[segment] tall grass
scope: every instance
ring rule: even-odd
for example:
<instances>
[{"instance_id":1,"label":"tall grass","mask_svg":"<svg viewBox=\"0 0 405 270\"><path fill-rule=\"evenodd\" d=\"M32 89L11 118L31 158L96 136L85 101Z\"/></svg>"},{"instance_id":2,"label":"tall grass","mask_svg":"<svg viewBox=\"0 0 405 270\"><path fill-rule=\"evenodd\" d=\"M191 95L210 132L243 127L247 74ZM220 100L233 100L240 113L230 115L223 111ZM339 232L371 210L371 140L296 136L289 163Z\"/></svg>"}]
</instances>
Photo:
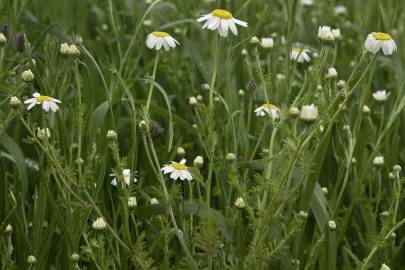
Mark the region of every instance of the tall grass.
<instances>
[{"instance_id":1,"label":"tall grass","mask_svg":"<svg viewBox=\"0 0 405 270\"><path fill-rule=\"evenodd\" d=\"M0 23L9 25L8 43L0 48L0 269L362 269L379 269L383 263L394 269L403 269L404 262L405 223L402 167L405 161L404 140L404 34L405 2L399 0L377 1L316 1L314 6L303 6L298 0L253 0L207 1L176 0L134 1L5 0L0 2ZM239 35L219 38L217 32L203 30L195 19L219 7L230 10L235 17L249 23L248 29L239 28ZM390 32L398 47L398 52L390 56L369 53L362 47L367 35L373 31ZM167 31L181 43L171 52L149 50L145 45L146 35L155 30ZM24 102L35 92L61 100L59 112L45 112L38 105L28 111L24 104L10 103L12 96ZM185 159L194 179L190 181L173 180L161 171L162 165ZM329 25L342 30L343 39L331 44L324 44L317 39L318 25ZM302 122L292 109L315 103L320 116L312 123ZM257 117L254 110L264 103L273 103L281 109L280 119ZM291 48L301 46L311 51L311 62L302 64L290 60ZM60 45L65 42L78 45L80 57L61 56ZM274 37L274 47L268 50L250 40L254 37ZM379 89L386 89L391 93L385 102L376 102L371 94ZM24 82L20 76L30 68L35 78L32 82ZM15 39L20 34L25 34L25 43L19 51ZM131 169L131 184L125 185L123 169ZM332 66L338 71L338 78L327 78L326 74ZM339 15L335 12L336 5L345 5L347 12ZM50 137L38 133L38 129L49 129ZM383 156L384 164L375 164L376 156ZM118 185L110 184L115 176Z\"/></svg>"}]
</instances>

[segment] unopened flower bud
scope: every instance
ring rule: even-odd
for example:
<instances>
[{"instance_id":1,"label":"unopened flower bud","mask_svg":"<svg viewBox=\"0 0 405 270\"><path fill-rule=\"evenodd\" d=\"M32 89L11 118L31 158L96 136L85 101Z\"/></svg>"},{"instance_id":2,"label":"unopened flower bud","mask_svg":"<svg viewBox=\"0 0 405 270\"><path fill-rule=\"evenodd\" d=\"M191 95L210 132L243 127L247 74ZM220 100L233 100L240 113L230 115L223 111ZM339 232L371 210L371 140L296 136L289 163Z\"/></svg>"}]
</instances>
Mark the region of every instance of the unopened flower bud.
<instances>
[{"instance_id":1,"label":"unopened flower bud","mask_svg":"<svg viewBox=\"0 0 405 270\"><path fill-rule=\"evenodd\" d=\"M74 254L73 252L70 258L73 263L77 263L80 259L80 255L79 254L75 252Z\"/></svg>"},{"instance_id":2,"label":"unopened flower bud","mask_svg":"<svg viewBox=\"0 0 405 270\"><path fill-rule=\"evenodd\" d=\"M288 112L289 116L293 117L294 118L298 117L300 113L300 111L298 107L291 107Z\"/></svg>"},{"instance_id":3,"label":"unopened flower bud","mask_svg":"<svg viewBox=\"0 0 405 270\"><path fill-rule=\"evenodd\" d=\"M336 227L336 222L332 220L331 219L328 223L329 228L332 232L333 231L335 230L337 226Z\"/></svg>"},{"instance_id":4,"label":"unopened flower bud","mask_svg":"<svg viewBox=\"0 0 405 270\"><path fill-rule=\"evenodd\" d=\"M5 229L4 233L7 234L12 234L13 230L13 229L12 225L8 224Z\"/></svg>"},{"instance_id":5,"label":"unopened flower bud","mask_svg":"<svg viewBox=\"0 0 405 270\"><path fill-rule=\"evenodd\" d=\"M246 207L245 201L244 201L242 197L238 197L235 201L234 205L236 205L234 206L241 209Z\"/></svg>"},{"instance_id":6,"label":"unopened flower bud","mask_svg":"<svg viewBox=\"0 0 405 270\"><path fill-rule=\"evenodd\" d=\"M203 158L202 156L198 156L194 159L193 163L195 168L200 169L203 165Z\"/></svg>"},{"instance_id":7,"label":"unopened flower bud","mask_svg":"<svg viewBox=\"0 0 405 270\"><path fill-rule=\"evenodd\" d=\"M12 96L10 99L10 106L14 109L18 109L22 104L22 103L16 96Z\"/></svg>"},{"instance_id":8,"label":"unopened flower bud","mask_svg":"<svg viewBox=\"0 0 405 270\"><path fill-rule=\"evenodd\" d=\"M128 207L131 209L135 208L137 206L137 202L136 197L132 197L128 198Z\"/></svg>"},{"instance_id":9,"label":"unopened flower bud","mask_svg":"<svg viewBox=\"0 0 405 270\"><path fill-rule=\"evenodd\" d=\"M155 198L154 197L150 199L150 204L154 205L159 203L159 201Z\"/></svg>"},{"instance_id":10,"label":"unopened flower bud","mask_svg":"<svg viewBox=\"0 0 405 270\"><path fill-rule=\"evenodd\" d=\"M402 169L400 165L394 165L393 170L395 172L400 172Z\"/></svg>"},{"instance_id":11,"label":"unopened flower bud","mask_svg":"<svg viewBox=\"0 0 405 270\"><path fill-rule=\"evenodd\" d=\"M113 130L108 130L107 135L107 139L113 142L117 140L118 134Z\"/></svg>"},{"instance_id":12,"label":"unopened flower bud","mask_svg":"<svg viewBox=\"0 0 405 270\"><path fill-rule=\"evenodd\" d=\"M381 266L380 270L390 270L391 269L388 265L387 266L384 262Z\"/></svg>"},{"instance_id":13,"label":"unopened flower bud","mask_svg":"<svg viewBox=\"0 0 405 270\"><path fill-rule=\"evenodd\" d=\"M6 36L2 33L0 33L0 46L3 46L7 44L7 40Z\"/></svg>"},{"instance_id":14,"label":"unopened flower bud","mask_svg":"<svg viewBox=\"0 0 405 270\"><path fill-rule=\"evenodd\" d=\"M27 69L29 70L25 70L22 74L21 76L22 80L26 83L29 83L33 81L34 79L34 75L30 69Z\"/></svg>"},{"instance_id":15,"label":"unopened flower bud","mask_svg":"<svg viewBox=\"0 0 405 270\"><path fill-rule=\"evenodd\" d=\"M368 115L369 113L370 115L371 109L366 105L364 105L363 108L363 110L362 110L364 114Z\"/></svg>"},{"instance_id":16,"label":"unopened flower bud","mask_svg":"<svg viewBox=\"0 0 405 270\"><path fill-rule=\"evenodd\" d=\"M47 139L45 138L50 138L51 134L49 129L47 128L42 129L38 128L37 129L37 135L38 139L43 140Z\"/></svg>"},{"instance_id":17,"label":"unopened flower bud","mask_svg":"<svg viewBox=\"0 0 405 270\"><path fill-rule=\"evenodd\" d=\"M201 89L204 90L209 90L210 89L210 85L206 83L205 83L201 85Z\"/></svg>"},{"instance_id":18,"label":"unopened flower bud","mask_svg":"<svg viewBox=\"0 0 405 270\"><path fill-rule=\"evenodd\" d=\"M229 162L234 162L236 159L236 155L233 153L227 153L225 158L227 158L225 159Z\"/></svg>"},{"instance_id":19,"label":"unopened flower bud","mask_svg":"<svg viewBox=\"0 0 405 270\"><path fill-rule=\"evenodd\" d=\"M248 51L246 49L242 49L241 52L242 57L243 56L247 56L248 55Z\"/></svg>"},{"instance_id":20,"label":"unopened flower bud","mask_svg":"<svg viewBox=\"0 0 405 270\"><path fill-rule=\"evenodd\" d=\"M241 97L245 96L245 93L243 89L240 89L238 92L239 97Z\"/></svg>"},{"instance_id":21,"label":"unopened flower bud","mask_svg":"<svg viewBox=\"0 0 405 270\"><path fill-rule=\"evenodd\" d=\"M342 80L339 80L337 84L337 86L339 89L343 89L346 85L346 81Z\"/></svg>"},{"instance_id":22,"label":"unopened flower bud","mask_svg":"<svg viewBox=\"0 0 405 270\"><path fill-rule=\"evenodd\" d=\"M144 132L148 131L148 127L147 123L143 120L141 120L139 124L139 127L142 132Z\"/></svg>"},{"instance_id":23,"label":"unopened flower bud","mask_svg":"<svg viewBox=\"0 0 405 270\"><path fill-rule=\"evenodd\" d=\"M251 38L250 43L253 44L259 44L260 42L259 38L255 36Z\"/></svg>"},{"instance_id":24,"label":"unopened flower bud","mask_svg":"<svg viewBox=\"0 0 405 270\"><path fill-rule=\"evenodd\" d=\"M97 218L92 224L92 228L95 230L100 231L105 229L106 227L106 223L104 219L100 217L101 218Z\"/></svg>"},{"instance_id":25,"label":"unopened flower bud","mask_svg":"<svg viewBox=\"0 0 405 270\"><path fill-rule=\"evenodd\" d=\"M29 255L27 259L28 264L33 265L35 265L37 262L36 258L34 257L36 256L30 255Z\"/></svg>"},{"instance_id":26,"label":"unopened flower bud","mask_svg":"<svg viewBox=\"0 0 405 270\"><path fill-rule=\"evenodd\" d=\"M198 102L196 98L197 97L192 96L194 97L190 97L189 100L189 105L193 106L197 104Z\"/></svg>"},{"instance_id":27,"label":"unopened flower bud","mask_svg":"<svg viewBox=\"0 0 405 270\"><path fill-rule=\"evenodd\" d=\"M185 149L182 147L178 147L176 152L178 156L183 157L186 153Z\"/></svg>"},{"instance_id":28,"label":"unopened flower bud","mask_svg":"<svg viewBox=\"0 0 405 270\"><path fill-rule=\"evenodd\" d=\"M197 97L196 98L198 102L204 101L203 100L203 99L202 95L197 95Z\"/></svg>"},{"instance_id":29,"label":"unopened flower bud","mask_svg":"<svg viewBox=\"0 0 405 270\"><path fill-rule=\"evenodd\" d=\"M322 187L322 191L325 196L328 194L328 188L326 187Z\"/></svg>"},{"instance_id":30,"label":"unopened flower bud","mask_svg":"<svg viewBox=\"0 0 405 270\"><path fill-rule=\"evenodd\" d=\"M298 214L298 216L302 219L307 219L308 217L308 213L305 211L301 210Z\"/></svg>"},{"instance_id":31,"label":"unopened flower bud","mask_svg":"<svg viewBox=\"0 0 405 270\"><path fill-rule=\"evenodd\" d=\"M373 160L373 165L379 168L383 166L384 164L384 157L382 156L376 156Z\"/></svg>"}]
</instances>

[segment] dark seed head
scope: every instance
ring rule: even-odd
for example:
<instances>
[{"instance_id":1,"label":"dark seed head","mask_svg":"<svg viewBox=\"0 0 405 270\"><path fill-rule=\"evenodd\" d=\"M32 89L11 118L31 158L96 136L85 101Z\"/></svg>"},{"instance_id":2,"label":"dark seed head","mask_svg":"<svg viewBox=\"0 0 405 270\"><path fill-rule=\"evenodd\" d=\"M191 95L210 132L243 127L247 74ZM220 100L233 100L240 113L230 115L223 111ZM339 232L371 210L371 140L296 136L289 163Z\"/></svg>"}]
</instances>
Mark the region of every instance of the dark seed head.
<instances>
[{"instance_id":1,"label":"dark seed head","mask_svg":"<svg viewBox=\"0 0 405 270\"><path fill-rule=\"evenodd\" d=\"M2 33L8 40L9 36L9 27L6 23L5 25L3 25L2 29Z\"/></svg>"},{"instance_id":2,"label":"dark seed head","mask_svg":"<svg viewBox=\"0 0 405 270\"><path fill-rule=\"evenodd\" d=\"M15 39L15 48L18 50L16 51L23 52L25 49L25 38L24 34L18 34Z\"/></svg>"}]
</instances>

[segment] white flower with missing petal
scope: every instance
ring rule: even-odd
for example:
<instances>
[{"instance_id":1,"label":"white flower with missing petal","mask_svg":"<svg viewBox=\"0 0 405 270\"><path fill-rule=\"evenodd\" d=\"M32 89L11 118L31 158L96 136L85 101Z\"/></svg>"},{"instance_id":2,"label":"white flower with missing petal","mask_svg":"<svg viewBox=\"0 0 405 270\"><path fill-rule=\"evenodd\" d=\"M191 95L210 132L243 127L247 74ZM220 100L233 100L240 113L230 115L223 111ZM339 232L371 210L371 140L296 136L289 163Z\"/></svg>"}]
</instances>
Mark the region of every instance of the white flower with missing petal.
<instances>
[{"instance_id":1,"label":"white flower with missing petal","mask_svg":"<svg viewBox=\"0 0 405 270\"><path fill-rule=\"evenodd\" d=\"M237 19L233 17L232 13L226 10L220 9L216 9L208 14L204 15L196 20L199 22L205 22L202 29L206 28L213 31L218 29L219 35L223 37L227 37L230 30L235 36L239 34L236 25L236 24L246 28L249 25L245 22Z\"/></svg>"},{"instance_id":2,"label":"white flower with missing petal","mask_svg":"<svg viewBox=\"0 0 405 270\"><path fill-rule=\"evenodd\" d=\"M179 162L180 163L172 161L171 164L167 164L163 166L161 170L162 170L164 174L166 174L170 173L170 178L174 180L176 180L180 178L180 180L192 180L193 178L191 174L188 170L188 167L185 165L187 160L183 159Z\"/></svg>"},{"instance_id":3,"label":"white flower with missing petal","mask_svg":"<svg viewBox=\"0 0 405 270\"><path fill-rule=\"evenodd\" d=\"M179 42L172 37L167 33L165 32L155 31L148 35L147 39L146 40L146 46L151 49L156 49L157 51L163 48L167 51L171 48L175 48L177 43L179 46Z\"/></svg>"},{"instance_id":4,"label":"white flower with missing petal","mask_svg":"<svg viewBox=\"0 0 405 270\"><path fill-rule=\"evenodd\" d=\"M42 104L42 108L47 112L48 112L50 108L53 112L56 112L59 108L57 104L55 103L60 103L62 102L58 100L48 96L44 96L40 95L41 94L37 92L33 94L33 98L25 100L24 103L25 104L29 104L27 108L27 110L29 110L36 105Z\"/></svg>"},{"instance_id":5,"label":"white flower with missing petal","mask_svg":"<svg viewBox=\"0 0 405 270\"><path fill-rule=\"evenodd\" d=\"M123 169L122 171L122 175L125 183L127 186L131 183L131 179L135 184L137 182L137 178L135 177L132 177L130 169ZM110 174L110 176L114 176L114 177L111 182L111 185L116 186L117 186L117 179L116 174ZM135 176L137 172L135 172Z\"/></svg>"},{"instance_id":6,"label":"white flower with missing petal","mask_svg":"<svg viewBox=\"0 0 405 270\"><path fill-rule=\"evenodd\" d=\"M299 63L311 62L311 59L309 55L310 51L306 49L297 47L295 48L293 48L291 54L291 60L295 61Z\"/></svg>"},{"instance_id":7,"label":"white flower with missing petal","mask_svg":"<svg viewBox=\"0 0 405 270\"><path fill-rule=\"evenodd\" d=\"M379 102L383 102L387 100L390 94L390 93L385 90L378 90L372 94L373 98L377 101Z\"/></svg>"},{"instance_id":8,"label":"white flower with missing petal","mask_svg":"<svg viewBox=\"0 0 405 270\"><path fill-rule=\"evenodd\" d=\"M382 49L384 55L391 55L398 50L395 42L390 35L385 33L379 32L374 32L370 34L369 34L365 42L364 47L367 51L372 53L375 54Z\"/></svg>"},{"instance_id":9,"label":"white flower with missing petal","mask_svg":"<svg viewBox=\"0 0 405 270\"><path fill-rule=\"evenodd\" d=\"M261 116L262 117L266 115L266 114L270 116L273 119L278 119L280 116L280 109L276 106L274 104L266 103L256 109L255 112L257 116Z\"/></svg>"}]
</instances>

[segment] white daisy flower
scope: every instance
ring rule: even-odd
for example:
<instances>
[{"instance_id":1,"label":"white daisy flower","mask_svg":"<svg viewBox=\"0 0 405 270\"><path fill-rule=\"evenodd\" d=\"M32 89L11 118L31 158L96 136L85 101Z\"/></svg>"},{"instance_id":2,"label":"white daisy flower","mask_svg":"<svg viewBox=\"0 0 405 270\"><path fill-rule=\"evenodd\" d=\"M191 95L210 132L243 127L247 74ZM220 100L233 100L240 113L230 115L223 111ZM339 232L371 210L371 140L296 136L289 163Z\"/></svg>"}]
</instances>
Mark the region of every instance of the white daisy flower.
<instances>
[{"instance_id":1,"label":"white daisy flower","mask_svg":"<svg viewBox=\"0 0 405 270\"><path fill-rule=\"evenodd\" d=\"M390 94L390 93L385 90L378 90L372 94L373 98L377 101L379 102L383 102L387 100Z\"/></svg>"},{"instance_id":2,"label":"white daisy flower","mask_svg":"<svg viewBox=\"0 0 405 270\"><path fill-rule=\"evenodd\" d=\"M55 103L60 103L62 102L58 100L48 96L44 96L40 95L41 94L37 92L33 94L33 98L25 100L24 103L25 104L29 104L27 108L27 110L29 110L36 105L38 105L42 103L42 108L47 112L48 112L50 108L53 112L56 112L59 108L57 104Z\"/></svg>"},{"instance_id":3,"label":"white daisy flower","mask_svg":"<svg viewBox=\"0 0 405 270\"><path fill-rule=\"evenodd\" d=\"M334 14L340 16L338 15L343 15L347 14L347 10L346 6L340 5L338 5L334 7Z\"/></svg>"},{"instance_id":4,"label":"white daisy flower","mask_svg":"<svg viewBox=\"0 0 405 270\"><path fill-rule=\"evenodd\" d=\"M270 116L270 117L274 119L278 119L280 116L280 109L276 106L272 104L266 103L256 109L255 112L257 116L261 116L262 117L266 115L266 114Z\"/></svg>"},{"instance_id":5,"label":"white daisy flower","mask_svg":"<svg viewBox=\"0 0 405 270\"><path fill-rule=\"evenodd\" d=\"M229 30L236 36L238 32L236 25L237 24L243 27L247 27L249 25L245 22L237 19L233 17L232 13L228 11L221 9L216 9L210 13L203 16L197 19L198 22L204 22L203 29L208 28L206 29L213 30L218 30L219 35L223 37L227 37Z\"/></svg>"},{"instance_id":6,"label":"white daisy flower","mask_svg":"<svg viewBox=\"0 0 405 270\"><path fill-rule=\"evenodd\" d=\"M318 33L318 38L323 41L330 42L330 41L334 41L335 39L334 35L333 35L330 27L328 26L319 26Z\"/></svg>"},{"instance_id":7,"label":"white daisy flower","mask_svg":"<svg viewBox=\"0 0 405 270\"><path fill-rule=\"evenodd\" d=\"M311 59L309 55L310 51L306 49L297 47L298 48L293 48L291 54L291 60L295 61L299 63L311 62Z\"/></svg>"},{"instance_id":8,"label":"white daisy flower","mask_svg":"<svg viewBox=\"0 0 405 270\"><path fill-rule=\"evenodd\" d=\"M326 78L330 79L334 79L337 78L338 74L337 70L333 67L332 67L328 69L328 74L327 72Z\"/></svg>"},{"instance_id":9,"label":"white daisy flower","mask_svg":"<svg viewBox=\"0 0 405 270\"><path fill-rule=\"evenodd\" d=\"M261 41L261 46L264 48L268 49L273 48L274 44L274 42L273 38L262 38Z\"/></svg>"},{"instance_id":10,"label":"white daisy flower","mask_svg":"<svg viewBox=\"0 0 405 270\"><path fill-rule=\"evenodd\" d=\"M300 114L300 119L306 122L310 123L315 121L318 117L318 108L313 104L309 105L306 105L302 106Z\"/></svg>"},{"instance_id":11,"label":"white daisy flower","mask_svg":"<svg viewBox=\"0 0 405 270\"><path fill-rule=\"evenodd\" d=\"M179 44L180 43L168 34L169 33L156 31L148 35L148 36L146 40L146 46L151 49L155 49L154 48L158 51L159 50L163 47L168 52L170 48L175 48L177 43L178 46Z\"/></svg>"},{"instance_id":12,"label":"white daisy flower","mask_svg":"<svg viewBox=\"0 0 405 270\"><path fill-rule=\"evenodd\" d=\"M123 177L124 181L127 186L130 184L132 179L135 184L137 182L137 178L135 177L131 178L131 170L129 169L123 169L122 172ZM114 176L114 177L111 182L111 185L116 186L117 186L117 179L116 174L110 174L110 176ZM135 171L135 176L136 176L137 171L136 173Z\"/></svg>"},{"instance_id":13,"label":"white daisy flower","mask_svg":"<svg viewBox=\"0 0 405 270\"><path fill-rule=\"evenodd\" d=\"M167 164L163 166L161 170L162 170L164 174L166 174L170 173L170 177L174 180L176 180L180 178L180 180L192 180L193 178L191 174L188 170L188 168L185 164L187 160L183 159L179 162L180 163L172 161L171 164Z\"/></svg>"},{"instance_id":14,"label":"white daisy flower","mask_svg":"<svg viewBox=\"0 0 405 270\"><path fill-rule=\"evenodd\" d=\"M374 32L370 34L369 34L365 42L364 47L366 50L374 54L376 54L381 48L384 54L385 55L391 55L398 50L395 42L390 35L385 33L379 32Z\"/></svg>"}]
</instances>

